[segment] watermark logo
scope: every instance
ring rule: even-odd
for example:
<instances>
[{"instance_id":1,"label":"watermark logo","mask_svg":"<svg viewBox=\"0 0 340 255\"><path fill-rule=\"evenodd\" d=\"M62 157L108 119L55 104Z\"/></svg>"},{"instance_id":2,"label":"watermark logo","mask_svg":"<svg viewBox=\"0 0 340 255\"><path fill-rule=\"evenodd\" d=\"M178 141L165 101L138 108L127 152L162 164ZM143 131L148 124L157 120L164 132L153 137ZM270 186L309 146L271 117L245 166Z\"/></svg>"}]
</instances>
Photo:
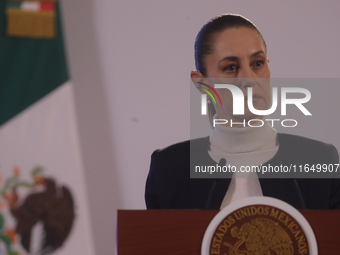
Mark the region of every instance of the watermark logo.
<instances>
[{"instance_id":1,"label":"watermark logo","mask_svg":"<svg viewBox=\"0 0 340 255\"><path fill-rule=\"evenodd\" d=\"M202 82L198 82L198 83L207 87L207 89L203 88L198 88L207 93L201 95L201 115L207 115L207 95L209 95L213 101L216 107L217 103L213 94L218 98L221 106L222 106L222 101L219 95L215 89L227 89L231 92L232 97L233 101L233 115L245 115L245 100L247 100L247 104L249 111L255 115L261 116L265 116L269 115L273 113L277 110L278 106L278 99L280 93L280 100L281 116L287 116L287 105L294 105L306 116L312 116L311 112L303 105L308 102L309 102L311 98L311 94L309 90L304 88L298 87L282 87L279 92L277 87L272 87L272 96L271 94L272 103L269 109L263 110L255 109L253 102L253 90L252 86L247 87L247 95L246 99L242 90L237 86L230 84L215 84L214 88L211 86ZM230 121L223 119L215 119L213 122L213 127L217 124L225 124ZM297 125L297 121L292 119L286 120L282 122L293 121L295 125L291 125L288 127L293 127ZM274 121L278 121L278 119L269 119L266 121L271 121L273 127ZM299 95L299 98L290 98L289 95L293 95ZM250 120L250 122L260 122L256 119L254 120ZM240 124L244 124L246 126L245 120ZM248 126L254 126L252 125L248 123ZM209 89L214 93L211 93L208 89ZM261 126L263 126L263 120ZM254 125L257 127L260 125Z\"/></svg>"},{"instance_id":2,"label":"watermark logo","mask_svg":"<svg viewBox=\"0 0 340 255\"><path fill-rule=\"evenodd\" d=\"M208 94L213 101L215 105L217 105L216 101L213 95L209 90L202 88L197 88L199 89L207 93L207 94L203 94L202 93L201 100L201 113L202 115L206 115L207 113L207 95ZM205 86L211 90L216 95L219 100L221 106L222 106L222 102L220 97L216 90L211 86L202 82L197 82L200 84Z\"/></svg>"}]
</instances>

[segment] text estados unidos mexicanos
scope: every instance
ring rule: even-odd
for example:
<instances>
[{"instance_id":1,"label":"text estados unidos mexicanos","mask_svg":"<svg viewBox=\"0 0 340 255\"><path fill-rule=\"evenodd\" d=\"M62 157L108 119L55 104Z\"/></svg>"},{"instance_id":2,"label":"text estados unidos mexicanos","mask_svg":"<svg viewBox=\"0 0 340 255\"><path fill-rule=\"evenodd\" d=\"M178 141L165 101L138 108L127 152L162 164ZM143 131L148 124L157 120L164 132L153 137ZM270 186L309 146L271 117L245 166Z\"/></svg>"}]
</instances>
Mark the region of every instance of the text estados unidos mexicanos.
<instances>
[{"instance_id":1,"label":"text estados unidos mexicanos","mask_svg":"<svg viewBox=\"0 0 340 255\"><path fill-rule=\"evenodd\" d=\"M281 164L279 165L270 165L270 164L254 166L249 166L249 165L237 167L229 164L230 165L221 166L217 164L210 166L195 166L195 173L205 173L209 174L220 173L258 173L262 174L271 173L310 173L308 172L315 173L337 173L339 168L339 164L302 164L298 165L294 164L286 165Z\"/></svg>"}]
</instances>

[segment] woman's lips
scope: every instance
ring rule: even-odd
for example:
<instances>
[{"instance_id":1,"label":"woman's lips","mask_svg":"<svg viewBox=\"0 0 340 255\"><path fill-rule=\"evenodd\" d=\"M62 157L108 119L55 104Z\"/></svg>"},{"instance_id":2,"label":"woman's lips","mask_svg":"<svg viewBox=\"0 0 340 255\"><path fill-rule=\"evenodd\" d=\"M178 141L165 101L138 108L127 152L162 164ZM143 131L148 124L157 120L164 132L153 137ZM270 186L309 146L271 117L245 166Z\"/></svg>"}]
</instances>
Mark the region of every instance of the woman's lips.
<instances>
[{"instance_id":1,"label":"woman's lips","mask_svg":"<svg viewBox=\"0 0 340 255\"><path fill-rule=\"evenodd\" d=\"M256 94L253 95L253 100L257 99L261 99L262 97L260 95Z\"/></svg>"},{"instance_id":2,"label":"woman's lips","mask_svg":"<svg viewBox=\"0 0 340 255\"><path fill-rule=\"evenodd\" d=\"M253 100L263 99L261 98L263 97L257 94L254 94L252 97ZM245 96L245 101L247 101L248 97L249 96Z\"/></svg>"}]
</instances>

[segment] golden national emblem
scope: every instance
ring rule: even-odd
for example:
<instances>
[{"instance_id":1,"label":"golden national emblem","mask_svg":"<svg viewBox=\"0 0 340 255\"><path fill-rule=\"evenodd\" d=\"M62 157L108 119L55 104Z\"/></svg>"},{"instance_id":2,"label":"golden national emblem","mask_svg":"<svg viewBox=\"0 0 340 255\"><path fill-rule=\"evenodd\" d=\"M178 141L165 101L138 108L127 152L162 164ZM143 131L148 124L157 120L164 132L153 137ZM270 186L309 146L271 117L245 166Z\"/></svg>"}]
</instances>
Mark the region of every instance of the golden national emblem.
<instances>
[{"instance_id":1,"label":"golden national emblem","mask_svg":"<svg viewBox=\"0 0 340 255\"><path fill-rule=\"evenodd\" d=\"M241 205L237 208L226 208L216 215L216 216L210 224L205 234L202 246L202 255L211 255L290 255L317 254L312 252L317 250L315 238L313 233L308 223L302 215L295 209L290 206L286 208L279 207L267 201L267 199L272 200L272 198L266 198L262 197L264 203L258 202L262 199L258 197L253 204L245 205L241 203L235 203ZM286 205L284 202L274 199L277 203ZM253 199L246 199L247 202Z\"/></svg>"}]
</instances>

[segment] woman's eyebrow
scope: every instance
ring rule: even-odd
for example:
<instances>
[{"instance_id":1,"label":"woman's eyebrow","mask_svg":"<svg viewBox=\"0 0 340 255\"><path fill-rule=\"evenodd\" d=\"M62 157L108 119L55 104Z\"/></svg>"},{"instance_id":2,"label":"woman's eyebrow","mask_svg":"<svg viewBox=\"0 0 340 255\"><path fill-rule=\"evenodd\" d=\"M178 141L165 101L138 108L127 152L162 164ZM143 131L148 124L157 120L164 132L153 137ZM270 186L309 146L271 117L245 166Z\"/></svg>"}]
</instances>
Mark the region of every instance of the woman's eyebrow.
<instances>
[{"instance_id":1,"label":"woman's eyebrow","mask_svg":"<svg viewBox=\"0 0 340 255\"><path fill-rule=\"evenodd\" d=\"M252 54L251 57L253 57L261 54L265 54L265 51L264 53L261 49L260 51L258 51Z\"/></svg>"},{"instance_id":2,"label":"woman's eyebrow","mask_svg":"<svg viewBox=\"0 0 340 255\"><path fill-rule=\"evenodd\" d=\"M223 58L217 63L219 63L227 60L230 61L238 61L239 59L239 57L235 56L227 56ZM260 50L256 52L251 55L251 57L253 57L263 54L265 54L265 52L261 50Z\"/></svg>"},{"instance_id":3,"label":"woman's eyebrow","mask_svg":"<svg viewBox=\"0 0 340 255\"><path fill-rule=\"evenodd\" d=\"M228 56L223 58L217 63L219 63L227 60L232 61L238 61L239 59L239 57L233 56Z\"/></svg>"}]
</instances>

